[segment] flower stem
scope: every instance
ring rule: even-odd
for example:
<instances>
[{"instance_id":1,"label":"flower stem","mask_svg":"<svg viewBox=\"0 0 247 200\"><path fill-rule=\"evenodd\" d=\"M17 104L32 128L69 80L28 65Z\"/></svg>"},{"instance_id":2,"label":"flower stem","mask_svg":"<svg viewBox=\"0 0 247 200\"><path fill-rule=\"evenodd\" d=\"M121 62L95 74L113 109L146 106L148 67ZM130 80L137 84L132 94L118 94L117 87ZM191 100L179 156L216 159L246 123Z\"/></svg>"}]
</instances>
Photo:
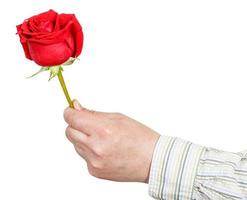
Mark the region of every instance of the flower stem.
<instances>
[{"instance_id":1,"label":"flower stem","mask_svg":"<svg viewBox=\"0 0 247 200\"><path fill-rule=\"evenodd\" d=\"M64 93L70 108L74 108L73 103L74 102L72 102L67 89L66 86L65 81L64 83L64 79L63 77L61 68L60 68L57 74L59 81Z\"/></svg>"}]
</instances>

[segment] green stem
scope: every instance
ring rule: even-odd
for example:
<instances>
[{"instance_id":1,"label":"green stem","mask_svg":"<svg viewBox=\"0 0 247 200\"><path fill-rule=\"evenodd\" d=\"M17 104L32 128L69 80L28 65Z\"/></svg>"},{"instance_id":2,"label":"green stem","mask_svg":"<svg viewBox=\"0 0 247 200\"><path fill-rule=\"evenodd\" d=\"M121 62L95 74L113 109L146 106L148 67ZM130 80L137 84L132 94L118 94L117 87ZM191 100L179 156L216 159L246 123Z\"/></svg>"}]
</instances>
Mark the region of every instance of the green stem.
<instances>
[{"instance_id":1,"label":"green stem","mask_svg":"<svg viewBox=\"0 0 247 200\"><path fill-rule=\"evenodd\" d=\"M65 82L64 81L63 74L62 76L62 71L60 68L57 75L62 88L68 103L70 108L74 108L73 103L74 102L72 102L67 89L66 86Z\"/></svg>"}]
</instances>

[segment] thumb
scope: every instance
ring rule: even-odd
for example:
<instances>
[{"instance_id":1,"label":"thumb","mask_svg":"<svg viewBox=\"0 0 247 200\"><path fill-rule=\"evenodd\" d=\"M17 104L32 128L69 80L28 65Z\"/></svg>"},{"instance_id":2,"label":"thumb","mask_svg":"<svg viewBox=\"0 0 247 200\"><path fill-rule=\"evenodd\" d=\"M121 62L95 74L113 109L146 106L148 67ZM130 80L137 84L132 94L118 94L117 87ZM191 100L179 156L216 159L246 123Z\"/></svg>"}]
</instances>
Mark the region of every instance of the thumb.
<instances>
[{"instance_id":1,"label":"thumb","mask_svg":"<svg viewBox=\"0 0 247 200\"><path fill-rule=\"evenodd\" d=\"M73 100L74 109L67 107L64 111L64 119L68 125L74 129L81 131L88 134L92 134L91 133L94 129L96 124L97 124L98 115L95 115L87 109L81 106L79 102L77 100Z\"/></svg>"},{"instance_id":2,"label":"thumb","mask_svg":"<svg viewBox=\"0 0 247 200\"><path fill-rule=\"evenodd\" d=\"M83 108L79 102L79 101L75 99L74 101L73 99L73 104L75 109L79 111L83 109Z\"/></svg>"},{"instance_id":3,"label":"thumb","mask_svg":"<svg viewBox=\"0 0 247 200\"><path fill-rule=\"evenodd\" d=\"M80 104L78 100L74 99L73 101L74 109L78 111L84 111L91 114L101 116L99 115L103 116L108 114L110 114L106 112L102 112L88 109L84 107Z\"/></svg>"}]
</instances>

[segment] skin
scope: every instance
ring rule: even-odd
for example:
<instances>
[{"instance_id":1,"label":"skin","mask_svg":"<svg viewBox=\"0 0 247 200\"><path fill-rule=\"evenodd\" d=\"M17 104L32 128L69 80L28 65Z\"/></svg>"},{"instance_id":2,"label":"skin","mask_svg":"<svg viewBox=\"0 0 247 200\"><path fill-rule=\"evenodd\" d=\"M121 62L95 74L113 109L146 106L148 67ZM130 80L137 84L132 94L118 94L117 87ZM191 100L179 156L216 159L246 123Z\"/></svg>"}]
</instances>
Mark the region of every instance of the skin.
<instances>
[{"instance_id":1,"label":"skin","mask_svg":"<svg viewBox=\"0 0 247 200\"><path fill-rule=\"evenodd\" d=\"M158 133L137 121L120 113L109 113L93 111L82 107L75 99L74 104L75 109L70 108L66 108L64 112L64 118L68 125L65 132L67 137L74 147L77 153L86 161L89 173L93 176L98 178L116 181L133 182L141 182L148 183L151 162L153 153L156 143L160 136Z\"/></svg>"}]
</instances>

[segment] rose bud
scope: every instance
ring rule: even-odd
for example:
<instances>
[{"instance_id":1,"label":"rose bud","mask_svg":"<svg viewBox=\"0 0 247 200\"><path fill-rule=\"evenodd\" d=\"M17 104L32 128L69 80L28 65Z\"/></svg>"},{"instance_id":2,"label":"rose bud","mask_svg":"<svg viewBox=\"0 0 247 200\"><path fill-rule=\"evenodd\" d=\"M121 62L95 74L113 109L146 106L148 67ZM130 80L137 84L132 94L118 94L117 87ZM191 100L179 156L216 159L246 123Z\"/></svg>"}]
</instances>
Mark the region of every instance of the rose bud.
<instances>
[{"instance_id":1,"label":"rose bud","mask_svg":"<svg viewBox=\"0 0 247 200\"><path fill-rule=\"evenodd\" d=\"M34 61L39 65L44 67L51 66L55 66L60 65L64 63L71 57L75 58L79 56L82 50L83 44L83 34L81 26L74 14L59 14L52 10L36 15L27 19L21 24L17 26L17 32L19 36L26 58Z\"/></svg>"}]
</instances>

